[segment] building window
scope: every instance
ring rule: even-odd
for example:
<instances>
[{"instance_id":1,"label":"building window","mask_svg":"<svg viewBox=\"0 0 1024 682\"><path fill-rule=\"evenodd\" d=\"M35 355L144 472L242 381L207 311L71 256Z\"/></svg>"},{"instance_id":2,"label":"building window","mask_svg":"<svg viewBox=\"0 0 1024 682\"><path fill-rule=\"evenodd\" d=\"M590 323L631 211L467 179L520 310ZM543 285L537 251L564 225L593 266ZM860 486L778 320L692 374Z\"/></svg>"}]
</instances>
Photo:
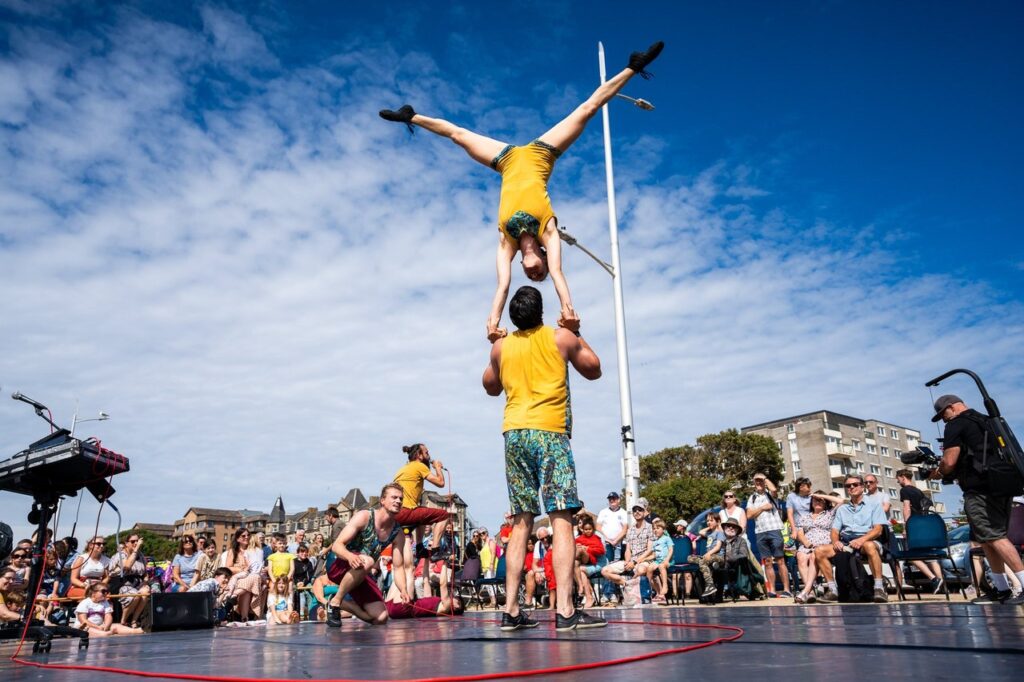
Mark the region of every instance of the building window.
<instances>
[{"instance_id":1,"label":"building window","mask_svg":"<svg viewBox=\"0 0 1024 682\"><path fill-rule=\"evenodd\" d=\"M889 478L893 478L893 469L890 467L885 467L884 470L884 475Z\"/></svg>"},{"instance_id":2,"label":"building window","mask_svg":"<svg viewBox=\"0 0 1024 682\"><path fill-rule=\"evenodd\" d=\"M875 454L876 452L876 446L871 444L867 444L866 447L868 455L869 454Z\"/></svg>"},{"instance_id":3,"label":"building window","mask_svg":"<svg viewBox=\"0 0 1024 682\"><path fill-rule=\"evenodd\" d=\"M894 449L893 452L893 457L899 458L902 454L902 450Z\"/></svg>"},{"instance_id":4,"label":"building window","mask_svg":"<svg viewBox=\"0 0 1024 682\"><path fill-rule=\"evenodd\" d=\"M860 461L855 462L856 469L857 471L862 473L864 470L864 463Z\"/></svg>"},{"instance_id":5,"label":"building window","mask_svg":"<svg viewBox=\"0 0 1024 682\"><path fill-rule=\"evenodd\" d=\"M861 451L861 444L859 440L852 440L852 446L854 451Z\"/></svg>"},{"instance_id":6,"label":"building window","mask_svg":"<svg viewBox=\"0 0 1024 682\"><path fill-rule=\"evenodd\" d=\"M888 493L891 498L895 499L899 499L899 495L896 489L892 488L888 488Z\"/></svg>"},{"instance_id":7,"label":"building window","mask_svg":"<svg viewBox=\"0 0 1024 682\"><path fill-rule=\"evenodd\" d=\"M893 520L898 521L902 521L902 512L897 509L893 509L892 508L891 513Z\"/></svg>"},{"instance_id":8,"label":"building window","mask_svg":"<svg viewBox=\"0 0 1024 682\"><path fill-rule=\"evenodd\" d=\"M780 441L776 441L777 447L780 452L783 450L783 443Z\"/></svg>"},{"instance_id":9,"label":"building window","mask_svg":"<svg viewBox=\"0 0 1024 682\"><path fill-rule=\"evenodd\" d=\"M787 433L795 433L795 428L794 424L787 424Z\"/></svg>"},{"instance_id":10,"label":"building window","mask_svg":"<svg viewBox=\"0 0 1024 682\"><path fill-rule=\"evenodd\" d=\"M881 446L881 452L882 456L888 457L889 455L889 448L885 446Z\"/></svg>"},{"instance_id":11,"label":"building window","mask_svg":"<svg viewBox=\"0 0 1024 682\"><path fill-rule=\"evenodd\" d=\"M886 437L886 431L885 427L881 426L880 426L878 427L877 428L877 432L879 436L883 438Z\"/></svg>"},{"instance_id":12,"label":"building window","mask_svg":"<svg viewBox=\"0 0 1024 682\"><path fill-rule=\"evenodd\" d=\"M877 476L880 472L880 468L878 465L872 464L870 466L870 473L875 475Z\"/></svg>"},{"instance_id":13,"label":"building window","mask_svg":"<svg viewBox=\"0 0 1024 682\"><path fill-rule=\"evenodd\" d=\"M790 450L793 454L794 453L798 451L798 445L797 440L793 439L789 441Z\"/></svg>"},{"instance_id":14,"label":"building window","mask_svg":"<svg viewBox=\"0 0 1024 682\"><path fill-rule=\"evenodd\" d=\"M844 490L843 484L838 482L833 482L832 485L833 492L843 494Z\"/></svg>"},{"instance_id":15,"label":"building window","mask_svg":"<svg viewBox=\"0 0 1024 682\"><path fill-rule=\"evenodd\" d=\"M930 490L938 492L941 491L941 484L936 481L928 481L928 487Z\"/></svg>"},{"instance_id":16,"label":"building window","mask_svg":"<svg viewBox=\"0 0 1024 682\"><path fill-rule=\"evenodd\" d=\"M798 459L793 459L792 461L794 474L799 473L800 473L801 469L800 464L800 460Z\"/></svg>"},{"instance_id":17,"label":"building window","mask_svg":"<svg viewBox=\"0 0 1024 682\"><path fill-rule=\"evenodd\" d=\"M899 435L896 429L890 429L890 435L892 439L899 439Z\"/></svg>"}]
</instances>

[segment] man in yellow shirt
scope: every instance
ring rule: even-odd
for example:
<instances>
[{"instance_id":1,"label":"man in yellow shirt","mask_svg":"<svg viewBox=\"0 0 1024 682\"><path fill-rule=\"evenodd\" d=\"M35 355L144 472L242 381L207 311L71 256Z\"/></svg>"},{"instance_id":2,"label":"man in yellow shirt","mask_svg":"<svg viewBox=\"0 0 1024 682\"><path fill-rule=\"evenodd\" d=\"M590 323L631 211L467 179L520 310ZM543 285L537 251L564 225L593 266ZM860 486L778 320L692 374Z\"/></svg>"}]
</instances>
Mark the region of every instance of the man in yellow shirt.
<instances>
[{"instance_id":1,"label":"man in yellow shirt","mask_svg":"<svg viewBox=\"0 0 1024 682\"><path fill-rule=\"evenodd\" d=\"M564 631L588 627L603 627L607 622L574 608L572 600L575 551L572 516L583 506L578 498L575 467L570 446L572 418L568 379L569 362L586 379L595 380L601 376L600 359L578 332L578 318L559 320L559 329L542 325L543 304L540 292L532 286L522 286L509 303L509 316L518 330L494 343L483 376L483 386L489 395L507 394L503 427L507 481L513 521L512 532L506 551L506 594L518 595L527 544L535 517L541 513L537 491L543 495L545 509L550 517L553 536L552 557L556 584L569 587L557 591L556 631ZM520 612L517 599L507 599L501 625L503 632L535 627L539 624Z\"/></svg>"},{"instance_id":2,"label":"man in yellow shirt","mask_svg":"<svg viewBox=\"0 0 1024 682\"><path fill-rule=\"evenodd\" d=\"M424 507L419 505L424 489L424 481L428 481L441 488L446 484L443 463L439 460L431 461L429 450L422 442L402 447L408 458L408 462L396 473L394 480L404 491L402 509L395 520L407 536L417 529L417 540L422 541L422 526L432 524L432 534L429 552L429 561L440 560L439 548L450 513L443 509ZM414 542L405 542L405 580L409 594L414 594L414 574L415 570L414 551Z\"/></svg>"}]
</instances>

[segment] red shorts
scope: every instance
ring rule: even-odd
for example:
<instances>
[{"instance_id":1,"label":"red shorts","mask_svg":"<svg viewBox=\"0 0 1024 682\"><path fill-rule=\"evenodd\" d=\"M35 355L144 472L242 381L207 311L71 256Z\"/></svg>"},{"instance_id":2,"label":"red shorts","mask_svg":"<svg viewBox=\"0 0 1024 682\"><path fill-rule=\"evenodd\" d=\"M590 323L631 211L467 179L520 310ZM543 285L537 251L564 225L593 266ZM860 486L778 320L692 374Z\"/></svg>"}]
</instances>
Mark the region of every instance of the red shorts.
<instances>
[{"instance_id":1,"label":"red shorts","mask_svg":"<svg viewBox=\"0 0 1024 682\"><path fill-rule=\"evenodd\" d=\"M442 509L422 507L417 507L413 508L403 508L396 518L396 522L399 526L406 527L416 527L446 520L449 518L449 513Z\"/></svg>"},{"instance_id":2,"label":"red shorts","mask_svg":"<svg viewBox=\"0 0 1024 682\"><path fill-rule=\"evenodd\" d=\"M418 598L414 603L407 604L397 603L390 601L386 602L386 606L389 618L394 619L404 619L426 617L434 617L441 602L439 597Z\"/></svg>"},{"instance_id":3,"label":"red shorts","mask_svg":"<svg viewBox=\"0 0 1024 682\"><path fill-rule=\"evenodd\" d=\"M383 601L383 596L376 582L370 575L347 593L357 605L364 608L369 604ZM340 585L341 580L351 567L347 562L339 558L333 562L327 572L328 577L331 582Z\"/></svg>"}]
</instances>

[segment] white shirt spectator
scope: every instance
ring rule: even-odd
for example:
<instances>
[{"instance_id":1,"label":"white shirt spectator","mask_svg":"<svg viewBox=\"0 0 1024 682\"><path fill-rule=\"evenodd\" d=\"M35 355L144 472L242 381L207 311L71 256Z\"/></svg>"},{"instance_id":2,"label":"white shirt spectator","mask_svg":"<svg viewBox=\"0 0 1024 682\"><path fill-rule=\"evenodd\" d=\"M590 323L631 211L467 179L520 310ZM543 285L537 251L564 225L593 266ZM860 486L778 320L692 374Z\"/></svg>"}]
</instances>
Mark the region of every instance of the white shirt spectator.
<instances>
[{"instance_id":1,"label":"white shirt spectator","mask_svg":"<svg viewBox=\"0 0 1024 682\"><path fill-rule=\"evenodd\" d=\"M774 508L768 511L763 511L755 517L755 533L760 533L775 530L781 530L784 524L778 510L777 501ZM748 500L747 508L762 506L774 500L766 494L754 493Z\"/></svg>"},{"instance_id":2,"label":"white shirt spectator","mask_svg":"<svg viewBox=\"0 0 1024 682\"><path fill-rule=\"evenodd\" d=\"M621 508L615 511L611 510L609 506L600 511L597 518L598 535L606 543L610 543L620 535L622 531L630 522L629 516L625 510Z\"/></svg>"},{"instance_id":3,"label":"white shirt spectator","mask_svg":"<svg viewBox=\"0 0 1024 682\"><path fill-rule=\"evenodd\" d=\"M86 598L79 603L75 610L75 614L85 614L87 621L97 626L103 626L106 613L113 613L113 606L109 601L105 600L97 603L90 598Z\"/></svg>"},{"instance_id":4,"label":"white shirt spectator","mask_svg":"<svg viewBox=\"0 0 1024 682\"><path fill-rule=\"evenodd\" d=\"M878 488L875 493L871 494L864 493L863 500L870 504L876 504L882 508L883 512L886 512L886 503L890 501L888 495ZM885 513L886 517L888 517L888 513Z\"/></svg>"}]
</instances>

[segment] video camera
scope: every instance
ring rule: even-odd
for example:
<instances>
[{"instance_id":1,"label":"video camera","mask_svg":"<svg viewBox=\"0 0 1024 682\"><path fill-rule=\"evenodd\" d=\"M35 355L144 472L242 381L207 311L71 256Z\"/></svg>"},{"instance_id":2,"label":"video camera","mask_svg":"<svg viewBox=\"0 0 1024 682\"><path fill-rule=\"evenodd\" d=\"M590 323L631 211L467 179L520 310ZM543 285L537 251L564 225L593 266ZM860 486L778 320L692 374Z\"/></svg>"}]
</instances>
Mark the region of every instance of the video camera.
<instances>
[{"instance_id":1,"label":"video camera","mask_svg":"<svg viewBox=\"0 0 1024 682\"><path fill-rule=\"evenodd\" d=\"M927 446L918 446L915 450L902 453L900 457L902 463L908 465L917 465L919 475L922 480L928 479L932 473L937 470L941 461L941 456L937 454ZM942 483L948 485L955 481L951 478L943 478Z\"/></svg>"}]
</instances>

